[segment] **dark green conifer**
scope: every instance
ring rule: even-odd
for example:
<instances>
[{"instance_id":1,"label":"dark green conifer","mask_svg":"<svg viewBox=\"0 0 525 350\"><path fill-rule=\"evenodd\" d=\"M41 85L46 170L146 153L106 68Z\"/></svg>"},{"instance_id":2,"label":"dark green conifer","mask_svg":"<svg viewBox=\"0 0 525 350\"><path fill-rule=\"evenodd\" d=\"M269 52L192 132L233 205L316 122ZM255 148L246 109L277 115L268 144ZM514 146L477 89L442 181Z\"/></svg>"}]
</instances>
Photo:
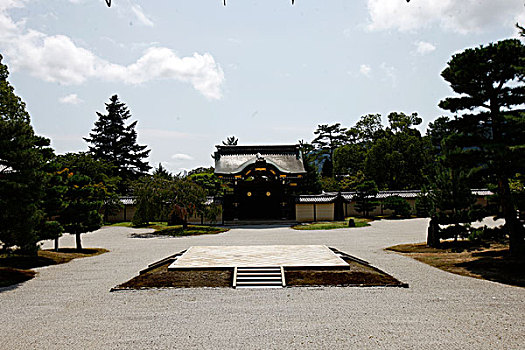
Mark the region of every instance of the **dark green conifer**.
<instances>
[{"instance_id":1,"label":"dark green conifer","mask_svg":"<svg viewBox=\"0 0 525 350\"><path fill-rule=\"evenodd\" d=\"M497 187L497 196L510 238L510 250L513 255L525 255L525 230L516 213L517 204L510 190L510 179L525 171L525 120L523 108L525 101L525 76L524 71L525 47L518 39L509 39L476 48L466 50L453 56L447 67L441 74L458 95L441 100L439 107L458 114L452 124L457 131L457 137L450 141L460 149L456 158L477 173L478 177L482 177Z\"/></svg>"},{"instance_id":2,"label":"dark green conifer","mask_svg":"<svg viewBox=\"0 0 525 350\"><path fill-rule=\"evenodd\" d=\"M0 54L0 247L6 248L17 246L27 252L36 252L36 243L39 238L35 229L42 219L42 213L39 207L43 192L43 184L45 177L42 167L46 160L52 156L52 149L48 147L50 143L48 139L36 135L30 123L30 118L25 108L25 104L14 92L13 88L8 81L8 67L2 64L2 58Z\"/></svg>"},{"instance_id":3,"label":"dark green conifer","mask_svg":"<svg viewBox=\"0 0 525 350\"><path fill-rule=\"evenodd\" d=\"M84 140L90 144L89 148L89 152L96 160L103 160L112 164L116 167L116 175L122 179L122 183L120 187L120 192L124 191L128 186L130 181L135 180L148 172L151 168L145 159L148 157L150 150L144 145L137 145L137 133L135 129L137 121L133 122L126 126L125 122L132 116L125 104L119 100L117 95L113 95L110 100L106 105L107 114L97 112L98 118L92 131Z\"/></svg>"}]
</instances>

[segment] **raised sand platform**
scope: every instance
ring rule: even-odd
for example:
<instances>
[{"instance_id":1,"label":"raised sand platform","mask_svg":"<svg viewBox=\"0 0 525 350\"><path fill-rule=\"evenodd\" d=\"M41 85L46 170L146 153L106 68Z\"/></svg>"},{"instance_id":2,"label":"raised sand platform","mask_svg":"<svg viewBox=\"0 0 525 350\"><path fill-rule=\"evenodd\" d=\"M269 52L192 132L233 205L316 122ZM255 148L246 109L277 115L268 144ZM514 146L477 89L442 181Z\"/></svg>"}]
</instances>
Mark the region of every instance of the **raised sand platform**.
<instances>
[{"instance_id":1,"label":"raised sand platform","mask_svg":"<svg viewBox=\"0 0 525 350\"><path fill-rule=\"evenodd\" d=\"M228 268L248 266L254 267L263 266L271 266L316 268L335 267L343 268L348 267L348 263L343 260L325 245L261 245L257 246L192 246L180 257L167 268L170 270L196 268Z\"/></svg>"}]
</instances>

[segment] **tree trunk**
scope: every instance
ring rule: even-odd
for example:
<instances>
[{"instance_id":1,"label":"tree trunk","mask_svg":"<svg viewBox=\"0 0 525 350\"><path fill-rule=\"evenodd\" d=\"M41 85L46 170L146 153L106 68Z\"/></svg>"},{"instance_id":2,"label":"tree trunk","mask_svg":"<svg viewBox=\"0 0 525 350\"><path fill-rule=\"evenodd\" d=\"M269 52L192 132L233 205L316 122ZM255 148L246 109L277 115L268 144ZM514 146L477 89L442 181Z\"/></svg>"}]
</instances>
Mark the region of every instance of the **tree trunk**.
<instances>
[{"instance_id":1,"label":"tree trunk","mask_svg":"<svg viewBox=\"0 0 525 350\"><path fill-rule=\"evenodd\" d=\"M435 248L439 247L440 243L439 230L439 224L438 226L437 221L435 218L431 218L428 229L427 234L427 244L429 247L433 247Z\"/></svg>"},{"instance_id":2,"label":"tree trunk","mask_svg":"<svg viewBox=\"0 0 525 350\"><path fill-rule=\"evenodd\" d=\"M59 250L59 238L57 238L59 237L55 238L54 243L54 249L57 253Z\"/></svg>"},{"instance_id":3,"label":"tree trunk","mask_svg":"<svg viewBox=\"0 0 525 350\"><path fill-rule=\"evenodd\" d=\"M81 237L81 233L77 233L76 236L76 249L77 251L81 251L82 250Z\"/></svg>"},{"instance_id":4,"label":"tree trunk","mask_svg":"<svg viewBox=\"0 0 525 350\"><path fill-rule=\"evenodd\" d=\"M187 230L188 228L188 222L186 218L184 218L182 224L182 228L183 230Z\"/></svg>"},{"instance_id":5,"label":"tree trunk","mask_svg":"<svg viewBox=\"0 0 525 350\"><path fill-rule=\"evenodd\" d=\"M515 218L514 217L513 221L508 224L509 235L510 237L509 248L511 256L521 256L525 255L525 244L524 237L525 235L524 228L520 221Z\"/></svg>"},{"instance_id":6,"label":"tree trunk","mask_svg":"<svg viewBox=\"0 0 525 350\"><path fill-rule=\"evenodd\" d=\"M330 160L332 167L332 172L331 177L335 179L335 168L333 158L334 150L332 146L330 148Z\"/></svg>"},{"instance_id":7,"label":"tree trunk","mask_svg":"<svg viewBox=\"0 0 525 350\"><path fill-rule=\"evenodd\" d=\"M505 219L505 226L509 233L509 251L511 256L518 256L525 255L525 230L519 219L518 221L517 213L514 207L510 191L510 187L507 179L503 178L498 182L500 194L500 198L503 215Z\"/></svg>"}]
</instances>

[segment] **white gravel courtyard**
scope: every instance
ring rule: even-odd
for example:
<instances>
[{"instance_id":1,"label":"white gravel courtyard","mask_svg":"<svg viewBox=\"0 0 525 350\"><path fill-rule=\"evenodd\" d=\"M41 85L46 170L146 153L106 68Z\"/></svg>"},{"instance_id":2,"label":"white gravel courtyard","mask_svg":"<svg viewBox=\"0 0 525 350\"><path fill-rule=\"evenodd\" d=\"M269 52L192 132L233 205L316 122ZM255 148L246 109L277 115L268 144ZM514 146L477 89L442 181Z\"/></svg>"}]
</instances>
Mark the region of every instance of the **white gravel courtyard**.
<instances>
[{"instance_id":1,"label":"white gravel courtyard","mask_svg":"<svg viewBox=\"0 0 525 350\"><path fill-rule=\"evenodd\" d=\"M525 289L451 274L383 249L395 244L425 241L427 219L373 222L371 227L320 231L298 231L285 227L241 227L222 234L175 238L166 237L136 238L132 234L148 231L117 227L109 227L83 236L84 247L104 247L111 252L94 257L78 259L66 264L37 269L38 277L15 287L0 289L0 349L286 349L303 348L326 349L514 349L525 348ZM132 278L149 263L193 246L234 245L290 245L326 245L364 259L403 282L409 283L410 288L348 288L337 287L266 289L172 289L108 292L111 288ZM61 239L61 246L74 246L74 237L68 235Z\"/></svg>"}]
</instances>

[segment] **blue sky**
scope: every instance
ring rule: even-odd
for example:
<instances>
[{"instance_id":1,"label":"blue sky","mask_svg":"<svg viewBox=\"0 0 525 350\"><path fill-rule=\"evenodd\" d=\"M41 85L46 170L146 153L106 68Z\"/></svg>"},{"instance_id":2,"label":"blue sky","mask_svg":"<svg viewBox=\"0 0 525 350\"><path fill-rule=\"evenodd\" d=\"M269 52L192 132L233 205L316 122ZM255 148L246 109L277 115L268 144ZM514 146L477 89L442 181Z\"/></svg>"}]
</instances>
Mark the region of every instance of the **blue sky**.
<instances>
[{"instance_id":1,"label":"blue sky","mask_svg":"<svg viewBox=\"0 0 525 350\"><path fill-rule=\"evenodd\" d=\"M53 147L60 153L88 149L82 137L87 136L96 120L96 111L103 111L110 96L116 94L126 103L138 124L139 142L151 148L150 163L155 166L160 162L173 171L211 165L214 146L229 136L236 135L242 144L262 144L295 143L300 139L311 140L317 124L340 122L345 126L352 126L361 115L373 113L387 114L392 111L418 112L424 121L423 131L428 122L445 113L436 106L439 100L453 93L440 75L451 55L463 49L518 35L513 23L525 21L524 0L411 0L296 0L294 7L289 0L230 0L225 8L220 0L113 0L112 8L107 8L104 0L0 0L0 51L11 72L10 81L27 104L36 132L51 138Z\"/></svg>"}]
</instances>

